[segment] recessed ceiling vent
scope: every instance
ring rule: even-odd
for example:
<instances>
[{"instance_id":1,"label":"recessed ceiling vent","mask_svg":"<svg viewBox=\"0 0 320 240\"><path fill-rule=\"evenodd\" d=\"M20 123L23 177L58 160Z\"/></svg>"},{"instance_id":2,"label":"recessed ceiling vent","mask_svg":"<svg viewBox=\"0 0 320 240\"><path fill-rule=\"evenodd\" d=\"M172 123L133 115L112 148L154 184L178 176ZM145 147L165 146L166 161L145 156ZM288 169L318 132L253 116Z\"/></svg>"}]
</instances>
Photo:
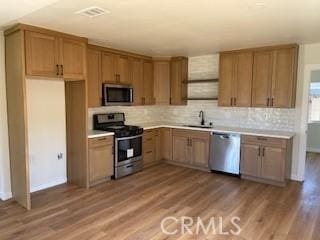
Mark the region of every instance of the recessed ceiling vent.
<instances>
[{"instance_id":1,"label":"recessed ceiling vent","mask_svg":"<svg viewBox=\"0 0 320 240\"><path fill-rule=\"evenodd\" d=\"M108 13L110 13L109 11L99 7L93 6L92 7L86 8L76 12L76 14L78 14L92 18L95 17Z\"/></svg>"}]
</instances>

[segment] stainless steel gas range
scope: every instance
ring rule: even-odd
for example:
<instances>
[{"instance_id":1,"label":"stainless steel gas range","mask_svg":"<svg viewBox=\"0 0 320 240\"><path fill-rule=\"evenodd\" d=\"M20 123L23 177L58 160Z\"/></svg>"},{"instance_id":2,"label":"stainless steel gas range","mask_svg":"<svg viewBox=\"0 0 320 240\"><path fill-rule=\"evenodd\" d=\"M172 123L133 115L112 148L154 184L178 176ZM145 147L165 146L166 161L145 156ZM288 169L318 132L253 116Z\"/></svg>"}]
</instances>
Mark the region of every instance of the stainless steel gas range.
<instances>
[{"instance_id":1,"label":"stainless steel gas range","mask_svg":"<svg viewBox=\"0 0 320 240\"><path fill-rule=\"evenodd\" d=\"M136 126L125 125L125 117L124 113L107 113L105 114L97 114L93 116L94 124L94 130L100 130L105 131L114 132L115 136L114 141L115 150L114 159L114 178L117 179L122 177L143 170L142 145L142 140L143 128Z\"/></svg>"}]
</instances>

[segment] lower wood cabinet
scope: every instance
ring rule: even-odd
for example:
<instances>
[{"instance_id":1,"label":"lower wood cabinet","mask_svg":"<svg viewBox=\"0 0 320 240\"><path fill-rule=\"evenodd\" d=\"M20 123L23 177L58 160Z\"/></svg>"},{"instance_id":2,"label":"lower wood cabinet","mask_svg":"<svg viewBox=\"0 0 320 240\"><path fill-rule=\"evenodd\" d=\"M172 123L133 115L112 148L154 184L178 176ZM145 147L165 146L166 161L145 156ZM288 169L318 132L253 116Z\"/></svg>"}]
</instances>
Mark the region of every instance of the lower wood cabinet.
<instances>
[{"instance_id":1,"label":"lower wood cabinet","mask_svg":"<svg viewBox=\"0 0 320 240\"><path fill-rule=\"evenodd\" d=\"M89 176L90 186L103 182L110 179L113 174L114 168L114 145L113 136L109 136L107 137L101 137L89 139Z\"/></svg>"},{"instance_id":2,"label":"lower wood cabinet","mask_svg":"<svg viewBox=\"0 0 320 240\"><path fill-rule=\"evenodd\" d=\"M209 152L209 132L197 131L190 130L174 129L172 135L172 147L173 145L172 154L172 161L179 163L195 166L195 167L208 168Z\"/></svg>"},{"instance_id":3,"label":"lower wood cabinet","mask_svg":"<svg viewBox=\"0 0 320 240\"><path fill-rule=\"evenodd\" d=\"M143 155L144 167L148 167L159 162L161 160L160 151L159 152L160 148L159 142L160 142L159 136L160 137L159 133L159 129L154 129L150 130L145 130L143 136Z\"/></svg>"},{"instance_id":4,"label":"lower wood cabinet","mask_svg":"<svg viewBox=\"0 0 320 240\"><path fill-rule=\"evenodd\" d=\"M172 131L174 131L170 128L161 128L160 131L160 158L164 160L168 160L168 161L172 160Z\"/></svg>"},{"instance_id":5,"label":"lower wood cabinet","mask_svg":"<svg viewBox=\"0 0 320 240\"><path fill-rule=\"evenodd\" d=\"M286 184L286 180L290 178L291 172L291 163L292 143L292 139L267 138L263 137L249 136L242 136L241 153L241 177L249 179L264 182L282 186Z\"/></svg>"}]
</instances>

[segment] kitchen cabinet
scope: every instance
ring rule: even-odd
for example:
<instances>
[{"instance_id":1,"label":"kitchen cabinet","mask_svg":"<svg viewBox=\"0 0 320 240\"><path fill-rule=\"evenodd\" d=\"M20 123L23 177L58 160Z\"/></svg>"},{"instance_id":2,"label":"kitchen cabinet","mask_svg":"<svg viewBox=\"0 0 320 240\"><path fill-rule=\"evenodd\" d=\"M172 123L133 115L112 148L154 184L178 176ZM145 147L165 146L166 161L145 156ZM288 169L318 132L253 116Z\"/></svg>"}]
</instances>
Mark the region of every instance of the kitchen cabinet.
<instances>
[{"instance_id":1,"label":"kitchen cabinet","mask_svg":"<svg viewBox=\"0 0 320 240\"><path fill-rule=\"evenodd\" d=\"M154 60L154 90L155 104L158 105L169 105L170 103L170 59L166 60Z\"/></svg>"},{"instance_id":2,"label":"kitchen cabinet","mask_svg":"<svg viewBox=\"0 0 320 240\"><path fill-rule=\"evenodd\" d=\"M153 62L150 60L143 60L143 105L151 105L155 103L154 94L153 74Z\"/></svg>"},{"instance_id":3,"label":"kitchen cabinet","mask_svg":"<svg viewBox=\"0 0 320 240\"><path fill-rule=\"evenodd\" d=\"M253 89L252 102L254 107L264 107L287 108L295 107L296 83L298 46L292 45L293 46L281 47L275 49L258 51L254 53Z\"/></svg>"},{"instance_id":4,"label":"kitchen cabinet","mask_svg":"<svg viewBox=\"0 0 320 240\"><path fill-rule=\"evenodd\" d=\"M82 42L72 39L65 38L61 38L60 40L61 56L61 65L60 74L67 80L81 80L86 79L86 54L87 48L86 50L87 44L83 42Z\"/></svg>"},{"instance_id":5,"label":"kitchen cabinet","mask_svg":"<svg viewBox=\"0 0 320 240\"><path fill-rule=\"evenodd\" d=\"M102 73L102 82L105 83L117 83L118 80L116 72L116 67L115 69L116 63L116 55L112 53L106 52L102 52L102 63L101 67Z\"/></svg>"},{"instance_id":6,"label":"kitchen cabinet","mask_svg":"<svg viewBox=\"0 0 320 240\"><path fill-rule=\"evenodd\" d=\"M125 55L121 55L107 52L103 52L102 55L102 80L104 83L119 84L129 84L131 83L130 79L129 66L129 57Z\"/></svg>"},{"instance_id":7,"label":"kitchen cabinet","mask_svg":"<svg viewBox=\"0 0 320 240\"><path fill-rule=\"evenodd\" d=\"M290 108L295 106L296 84L297 63L298 51L298 46L294 44L286 45L239 50L220 53L219 74L219 90L218 105L226 107L263 107Z\"/></svg>"},{"instance_id":8,"label":"kitchen cabinet","mask_svg":"<svg viewBox=\"0 0 320 240\"><path fill-rule=\"evenodd\" d=\"M59 38L54 35L45 34L34 32L26 31L25 36L26 60L26 74L32 76L42 76L52 78L61 78L59 71L60 71L59 60Z\"/></svg>"},{"instance_id":9,"label":"kitchen cabinet","mask_svg":"<svg viewBox=\"0 0 320 240\"><path fill-rule=\"evenodd\" d=\"M160 131L160 145L161 159L171 161L172 159L172 129L170 128L161 128Z\"/></svg>"},{"instance_id":10,"label":"kitchen cabinet","mask_svg":"<svg viewBox=\"0 0 320 240\"><path fill-rule=\"evenodd\" d=\"M292 139L287 139L271 138L251 136L243 136L241 142L242 140L241 149L241 164L240 171L243 178L259 181L282 186L286 185L286 179L290 178L291 172L291 163L292 143Z\"/></svg>"},{"instance_id":11,"label":"kitchen cabinet","mask_svg":"<svg viewBox=\"0 0 320 240\"><path fill-rule=\"evenodd\" d=\"M113 137L111 136L109 137L101 137L89 139L89 174L90 186L97 184L95 183L100 183L109 179L113 175L114 167L114 155L113 151L114 147Z\"/></svg>"},{"instance_id":12,"label":"kitchen cabinet","mask_svg":"<svg viewBox=\"0 0 320 240\"><path fill-rule=\"evenodd\" d=\"M158 140L158 130L156 129L152 130L148 130L144 131L143 136L143 156L144 166L147 167L148 167L155 164L159 162L159 158L157 150L158 150L157 142Z\"/></svg>"},{"instance_id":13,"label":"kitchen cabinet","mask_svg":"<svg viewBox=\"0 0 320 240\"><path fill-rule=\"evenodd\" d=\"M187 86L188 74L188 59L185 57L176 57L171 59L170 70L170 104L175 105L186 105L187 103L188 90Z\"/></svg>"},{"instance_id":14,"label":"kitchen cabinet","mask_svg":"<svg viewBox=\"0 0 320 240\"><path fill-rule=\"evenodd\" d=\"M202 168L208 168L209 152L209 132L207 132L188 130L174 129L172 133L172 143L173 147L172 152L172 161L176 162Z\"/></svg>"},{"instance_id":15,"label":"kitchen cabinet","mask_svg":"<svg viewBox=\"0 0 320 240\"><path fill-rule=\"evenodd\" d=\"M29 31L25 31L26 65L26 72L27 76L54 78L59 78L67 80L84 80L86 77L86 42L75 39L47 33L42 33Z\"/></svg>"},{"instance_id":16,"label":"kitchen cabinet","mask_svg":"<svg viewBox=\"0 0 320 240\"><path fill-rule=\"evenodd\" d=\"M219 91L218 106L224 106L247 107L251 107L251 99L252 79L253 57L253 53L250 51L246 52L234 53L222 53L220 56L220 64Z\"/></svg>"},{"instance_id":17,"label":"kitchen cabinet","mask_svg":"<svg viewBox=\"0 0 320 240\"><path fill-rule=\"evenodd\" d=\"M132 85L134 90L133 99L134 97L134 105L142 105L143 103L143 60L139 58L135 58L131 57L130 60L130 69Z\"/></svg>"},{"instance_id":18,"label":"kitchen cabinet","mask_svg":"<svg viewBox=\"0 0 320 240\"><path fill-rule=\"evenodd\" d=\"M88 48L87 57L87 68L88 74L87 78L88 84L88 106L91 107L97 107L101 106L102 100L102 91L101 70L101 52L98 50Z\"/></svg>"}]
</instances>

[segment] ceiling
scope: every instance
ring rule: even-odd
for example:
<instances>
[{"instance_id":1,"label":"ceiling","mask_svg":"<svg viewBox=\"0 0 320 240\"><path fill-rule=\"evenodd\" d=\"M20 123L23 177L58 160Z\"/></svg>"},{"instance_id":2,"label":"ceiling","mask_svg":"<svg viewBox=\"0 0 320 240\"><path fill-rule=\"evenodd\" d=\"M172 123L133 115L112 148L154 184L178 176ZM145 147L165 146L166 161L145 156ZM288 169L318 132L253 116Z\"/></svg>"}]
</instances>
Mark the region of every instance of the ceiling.
<instances>
[{"instance_id":1,"label":"ceiling","mask_svg":"<svg viewBox=\"0 0 320 240\"><path fill-rule=\"evenodd\" d=\"M182 55L193 56L213 53L223 50L296 42L300 44L307 43L320 42L320 0L314 0L186 0L61 0L44 7L20 18L19 22L40 26L89 38L90 42L98 43L110 47L142 53L154 56L165 56ZM85 17L74 12L92 6L97 6L107 9L111 13L93 18ZM39 0L35 2L49 2Z\"/></svg>"},{"instance_id":2,"label":"ceiling","mask_svg":"<svg viewBox=\"0 0 320 240\"><path fill-rule=\"evenodd\" d=\"M2 26L3 26L16 22L17 19L26 15L43 7L51 4L55 2L57 2L57 0L0 0L0 30Z\"/></svg>"}]
</instances>

